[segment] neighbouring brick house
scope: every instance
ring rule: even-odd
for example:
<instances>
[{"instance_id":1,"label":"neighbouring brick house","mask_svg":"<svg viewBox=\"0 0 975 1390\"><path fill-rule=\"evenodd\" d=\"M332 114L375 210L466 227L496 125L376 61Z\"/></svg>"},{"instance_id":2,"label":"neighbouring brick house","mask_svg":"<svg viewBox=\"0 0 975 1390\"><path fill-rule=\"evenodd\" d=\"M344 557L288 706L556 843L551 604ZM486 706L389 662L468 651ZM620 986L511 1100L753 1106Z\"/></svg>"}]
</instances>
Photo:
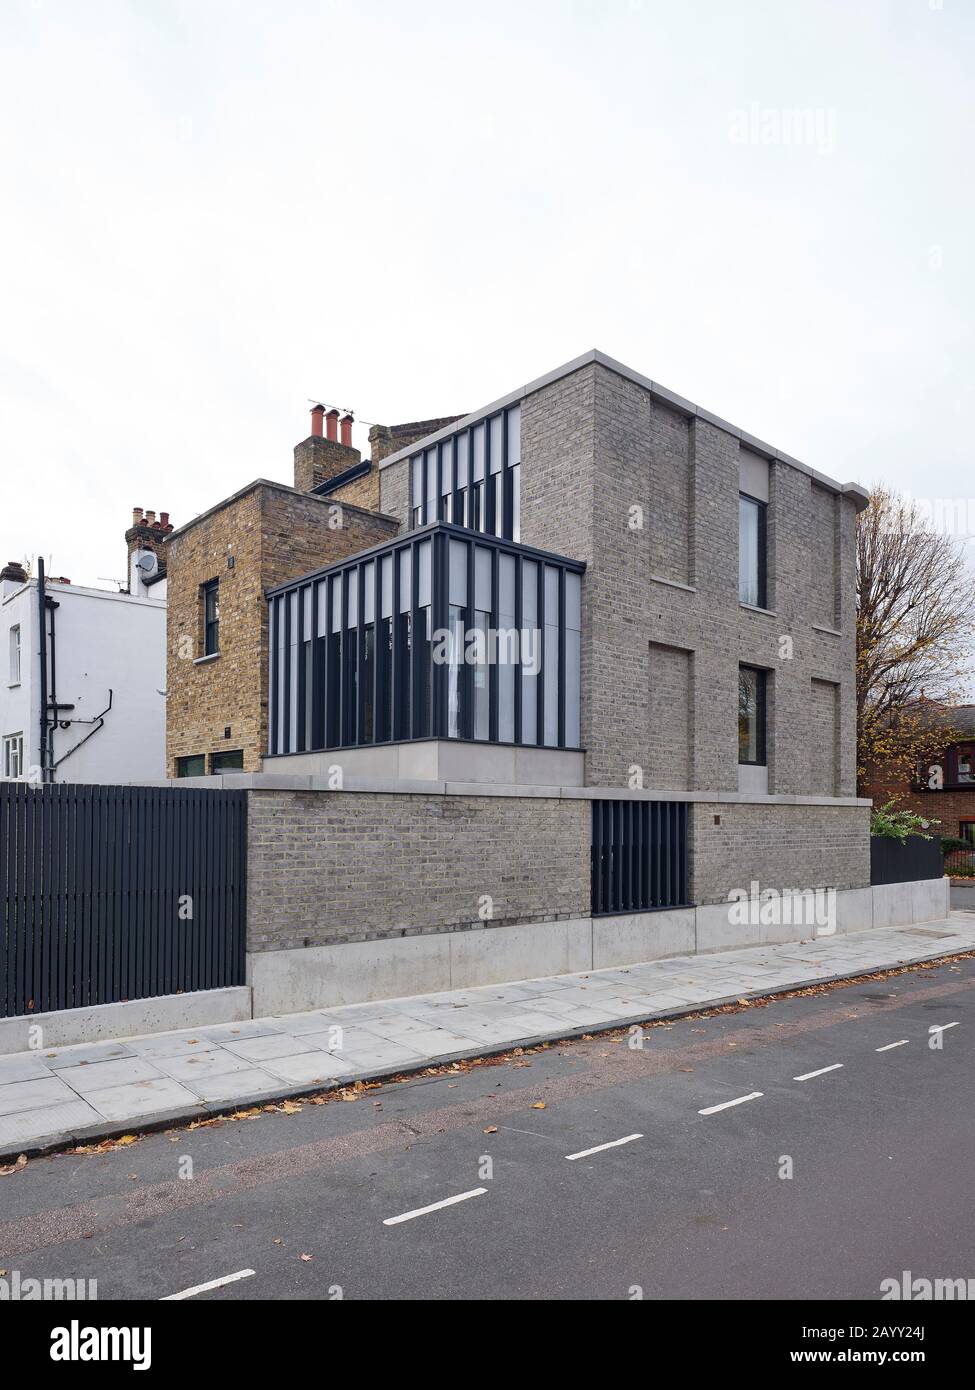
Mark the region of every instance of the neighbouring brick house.
<instances>
[{"instance_id":1,"label":"neighbouring brick house","mask_svg":"<svg viewBox=\"0 0 975 1390\"><path fill-rule=\"evenodd\" d=\"M878 806L894 799L898 808L912 810L936 827L939 836L968 840L975 849L975 705L965 704L956 706L930 706L930 720L933 729L930 750L919 762L912 778L896 771L889 765L870 769L864 788Z\"/></svg>"},{"instance_id":2,"label":"neighbouring brick house","mask_svg":"<svg viewBox=\"0 0 975 1390\"><path fill-rule=\"evenodd\" d=\"M250 489L276 489L281 529L254 522L246 590L248 686L213 684L220 663L233 672L239 638L220 639L220 661L205 663L206 586L234 543L240 584L243 562L232 498L171 538L170 751L174 758L220 746L230 698L248 730L243 765L263 770L229 782L249 789L248 933L255 1004L269 1011L624 963L654 956L814 934L806 921L733 920L728 897L758 884L792 903L810 890L836 890L839 930L939 915L943 897L882 896L869 885L869 802L855 795L854 520L869 498L861 486L837 482L595 350L467 416L372 432L369 462L350 450L348 422L322 412L295 454L295 490L261 482ZM173 647L185 632L197 633L193 662L181 662ZM340 502L343 526L332 533L323 518Z\"/></svg>"},{"instance_id":3,"label":"neighbouring brick house","mask_svg":"<svg viewBox=\"0 0 975 1390\"><path fill-rule=\"evenodd\" d=\"M258 771L267 748L268 667L266 590L327 561L340 559L398 533L399 522L374 510L378 499L378 467L351 445L351 418L317 405L312 412L312 434L294 449L294 487L259 478L168 535L165 550L170 582L167 657L167 766L171 777L206 775L232 770ZM440 419L406 426L372 427L377 459L384 447L443 425Z\"/></svg>"}]
</instances>

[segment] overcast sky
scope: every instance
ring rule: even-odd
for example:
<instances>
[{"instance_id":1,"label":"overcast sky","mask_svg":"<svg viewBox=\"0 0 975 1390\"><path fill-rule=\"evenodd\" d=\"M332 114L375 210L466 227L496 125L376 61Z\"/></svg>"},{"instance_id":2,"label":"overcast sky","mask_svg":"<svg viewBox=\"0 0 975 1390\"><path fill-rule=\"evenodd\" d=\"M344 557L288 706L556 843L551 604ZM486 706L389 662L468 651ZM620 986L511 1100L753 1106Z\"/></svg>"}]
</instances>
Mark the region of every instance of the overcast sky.
<instances>
[{"instance_id":1,"label":"overcast sky","mask_svg":"<svg viewBox=\"0 0 975 1390\"><path fill-rule=\"evenodd\" d=\"M122 577L131 506L168 510L177 526L258 475L292 481L292 445L308 432L308 397L352 408L361 419L388 423L472 409L594 346L840 480L886 480L918 496L968 497L971 484L975 14L971 0L710 0L502 0L473 4L458 0L0 0L0 561L40 553L77 583Z\"/></svg>"}]
</instances>

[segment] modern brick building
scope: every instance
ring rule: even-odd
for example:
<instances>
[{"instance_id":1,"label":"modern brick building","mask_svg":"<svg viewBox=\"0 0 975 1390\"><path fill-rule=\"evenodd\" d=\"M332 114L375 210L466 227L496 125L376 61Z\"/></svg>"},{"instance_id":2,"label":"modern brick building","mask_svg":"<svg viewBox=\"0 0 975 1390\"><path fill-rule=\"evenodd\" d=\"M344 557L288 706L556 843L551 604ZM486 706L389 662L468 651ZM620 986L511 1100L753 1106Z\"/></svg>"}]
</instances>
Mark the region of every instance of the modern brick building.
<instances>
[{"instance_id":1,"label":"modern brick building","mask_svg":"<svg viewBox=\"0 0 975 1390\"><path fill-rule=\"evenodd\" d=\"M173 655L173 642L196 624L198 648L205 639L205 587L235 544L238 572L219 599L222 635L233 583L246 588L246 637L220 638L221 662L249 670L246 693L235 673L244 767L264 770L232 782L249 788L249 941L256 1007L289 1008L622 963L670 953L813 935L816 929L788 909L742 922L729 911L729 896L769 891L785 904L835 889L830 931L936 916L944 901L870 889L869 802L855 797L854 527L866 490L835 481L595 350L467 416L372 433L373 458L351 457L347 429L332 411L296 451L295 489L260 482L185 528L170 541L170 755L177 758L219 746L230 693L201 648L188 665ZM253 517L246 582L234 508L260 491L274 491L278 526ZM323 517L338 502L344 519L333 533Z\"/></svg>"}]
</instances>

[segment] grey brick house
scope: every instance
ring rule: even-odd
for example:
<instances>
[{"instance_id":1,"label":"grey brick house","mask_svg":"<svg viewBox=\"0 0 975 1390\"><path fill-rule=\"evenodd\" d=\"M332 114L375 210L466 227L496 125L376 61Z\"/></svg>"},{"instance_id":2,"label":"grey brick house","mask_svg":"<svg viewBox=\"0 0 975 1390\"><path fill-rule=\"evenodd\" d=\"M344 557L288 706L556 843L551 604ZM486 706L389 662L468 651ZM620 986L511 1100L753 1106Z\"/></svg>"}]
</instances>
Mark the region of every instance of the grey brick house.
<instances>
[{"instance_id":1,"label":"grey brick house","mask_svg":"<svg viewBox=\"0 0 975 1390\"><path fill-rule=\"evenodd\" d=\"M378 478L378 512L399 524L392 538L269 591L268 752L261 775L226 780L250 788L249 946L256 1007L301 1007L632 962L670 953L814 935L813 925L781 904L835 889L828 931L937 916L944 903L920 886L895 895L869 888L869 802L855 798L854 530L865 489L835 481L595 350L367 466ZM781 899L775 912L741 921L729 909L729 895L754 894L755 885Z\"/></svg>"}]
</instances>

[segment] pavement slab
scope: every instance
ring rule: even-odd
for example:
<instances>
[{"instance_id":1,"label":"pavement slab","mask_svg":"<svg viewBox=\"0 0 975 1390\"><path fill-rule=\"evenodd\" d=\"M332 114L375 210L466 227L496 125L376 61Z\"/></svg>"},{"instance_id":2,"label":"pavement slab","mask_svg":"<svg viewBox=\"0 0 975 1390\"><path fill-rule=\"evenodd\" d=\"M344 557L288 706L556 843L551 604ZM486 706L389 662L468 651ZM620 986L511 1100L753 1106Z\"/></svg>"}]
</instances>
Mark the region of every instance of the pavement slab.
<instances>
[{"instance_id":1,"label":"pavement slab","mask_svg":"<svg viewBox=\"0 0 975 1390\"><path fill-rule=\"evenodd\" d=\"M358 1004L134 1038L0 1056L0 1158L68 1145L127 1127L174 1122L234 1106L401 1071L415 1071L445 1059L489 1054L516 1044L530 1045L606 1028L705 1009L709 1004L788 991L828 980L871 973L975 949L975 914L962 913L918 927L878 929L862 933L639 963L630 966Z\"/></svg>"}]
</instances>

